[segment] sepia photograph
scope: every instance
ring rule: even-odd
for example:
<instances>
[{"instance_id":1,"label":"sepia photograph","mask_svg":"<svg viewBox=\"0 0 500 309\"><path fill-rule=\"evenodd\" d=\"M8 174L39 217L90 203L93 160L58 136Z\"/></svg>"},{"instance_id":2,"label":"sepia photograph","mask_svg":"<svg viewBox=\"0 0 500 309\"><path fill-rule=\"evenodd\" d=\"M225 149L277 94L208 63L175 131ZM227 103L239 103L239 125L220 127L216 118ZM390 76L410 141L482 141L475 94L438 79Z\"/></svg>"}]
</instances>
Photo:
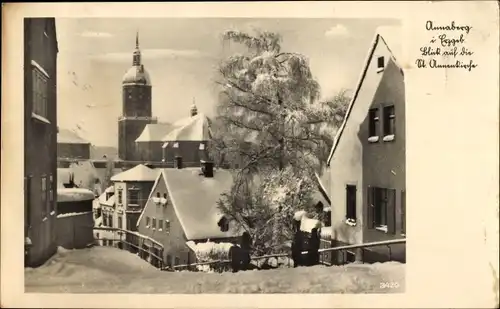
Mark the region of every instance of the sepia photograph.
<instances>
[{"instance_id":1,"label":"sepia photograph","mask_svg":"<svg viewBox=\"0 0 500 309\"><path fill-rule=\"evenodd\" d=\"M498 2L490 1L239 1L185 2L161 3L12 3L2 4L1 219L0 308L434 308L499 308L499 158L500 46Z\"/></svg>"},{"instance_id":2,"label":"sepia photograph","mask_svg":"<svg viewBox=\"0 0 500 309\"><path fill-rule=\"evenodd\" d=\"M24 98L25 292L60 293L404 293L406 252L405 111L405 83L401 55L401 22L394 19L119 18L24 18Z\"/></svg>"}]
</instances>

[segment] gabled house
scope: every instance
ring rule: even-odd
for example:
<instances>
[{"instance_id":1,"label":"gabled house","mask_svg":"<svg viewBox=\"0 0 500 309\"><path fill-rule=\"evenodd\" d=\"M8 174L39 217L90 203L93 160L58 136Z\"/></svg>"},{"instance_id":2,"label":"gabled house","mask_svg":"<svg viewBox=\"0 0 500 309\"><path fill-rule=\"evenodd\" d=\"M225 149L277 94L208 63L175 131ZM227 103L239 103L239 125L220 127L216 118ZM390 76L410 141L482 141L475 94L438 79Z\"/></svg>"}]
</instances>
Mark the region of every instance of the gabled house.
<instances>
[{"instance_id":1,"label":"gabled house","mask_svg":"<svg viewBox=\"0 0 500 309\"><path fill-rule=\"evenodd\" d=\"M149 194L158 175L158 170L152 169L141 164L110 178L113 183L115 200L115 213L117 226L122 226L126 229L132 231L136 231L137 220L142 212L147 200Z\"/></svg>"},{"instance_id":2,"label":"gabled house","mask_svg":"<svg viewBox=\"0 0 500 309\"><path fill-rule=\"evenodd\" d=\"M24 203L25 265L33 267L41 265L55 253L57 249L56 237L57 193L55 189L57 185L57 60L58 48L55 18L24 18L24 25L24 123Z\"/></svg>"},{"instance_id":3,"label":"gabled house","mask_svg":"<svg viewBox=\"0 0 500 309\"><path fill-rule=\"evenodd\" d=\"M371 46L360 78L349 106L344 120L335 138L328 161L331 175L330 194L332 201L332 237L337 245L363 243L403 238L405 233L406 186L405 181L405 87L404 72L401 63L401 40L399 27L381 27L377 31ZM388 248L378 248L355 252L358 258L370 256L365 252L378 252L384 257L388 252ZM404 259L405 245L391 246L393 259Z\"/></svg>"},{"instance_id":4,"label":"gabled house","mask_svg":"<svg viewBox=\"0 0 500 309\"><path fill-rule=\"evenodd\" d=\"M212 162L201 162L204 166L202 173L199 168L162 169L156 180L149 196L143 212L137 224L139 234L145 235L162 244L163 248L162 256L165 265L171 266L196 262L196 255L186 243L191 240L193 244L210 240L214 242L231 242L239 235L230 228L221 230L217 223L220 218L217 203L222 193L230 189L233 180L230 172L226 170L214 170Z\"/></svg>"},{"instance_id":5,"label":"gabled house","mask_svg":"<svg viewBox=\"0 0 500 309\"><path fill-rule=\"evenodd\" d=\"M57 158L74 159L90 159L90 149L91 143L81 137L75 132L68 129L59 128L57 135Z\"/></svg>"}]
</instances>

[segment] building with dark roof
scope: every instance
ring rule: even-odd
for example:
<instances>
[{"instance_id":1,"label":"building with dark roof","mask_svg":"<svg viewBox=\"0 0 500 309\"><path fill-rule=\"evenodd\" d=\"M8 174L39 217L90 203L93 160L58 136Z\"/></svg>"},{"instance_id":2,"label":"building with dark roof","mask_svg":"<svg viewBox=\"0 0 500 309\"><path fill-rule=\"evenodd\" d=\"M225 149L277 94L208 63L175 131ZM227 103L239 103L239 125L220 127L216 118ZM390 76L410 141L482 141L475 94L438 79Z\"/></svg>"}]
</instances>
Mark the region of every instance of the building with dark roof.
<instances>
[{"instance_id":1,"label":"building with dark roof","mask_svg":"<svg viewBox=\"0 0 500 309\"><path fill-rule=\"evenodd\" d=\"M56 24L54 18L24 18L24 199L25 265L30 266L37 266L42 264L54 254L57 248L56 237L56 221L57 211L56 207L57 163L57 62L58 46L56 34Z\"/></svg>"}]
</instances>

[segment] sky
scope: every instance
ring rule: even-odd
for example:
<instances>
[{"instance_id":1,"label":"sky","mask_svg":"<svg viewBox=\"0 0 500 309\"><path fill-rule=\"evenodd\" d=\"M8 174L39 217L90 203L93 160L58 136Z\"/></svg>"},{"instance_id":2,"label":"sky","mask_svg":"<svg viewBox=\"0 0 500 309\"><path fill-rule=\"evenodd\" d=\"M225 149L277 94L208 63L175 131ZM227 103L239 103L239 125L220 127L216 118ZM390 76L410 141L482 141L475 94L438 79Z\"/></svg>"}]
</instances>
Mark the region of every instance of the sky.
<instances>
[{"instance_id":1,"label":"sky","mask_svg":"<svg viewBox=\"0 0 500 309\"><path fill-rule=\"evenodd\" d=\"M139 19L107 18L57 18L56 23L59 50L58 59L58 127L73 130L96 146L117 146L118 119L122 111L121 83L123 75L132 65L132 53L135 47L135 36L138 31L143 64L151 76L153 115L163 122L171 122L189 116L189 110L194 99L200 112L213 116L217 102L217 88L214 82L217 77L217 64L230 54L221 42L220 34L229 29L248 31L255 29L277 32L283 37L282 50L300 53L308 58L313 75L321 86L323 99L330 97L343 89L354 89L377 27L397 24L397 20L385 19L314 19L297 18L281 19L211 18L144 18Z\"/></svg>"}]
</instances>

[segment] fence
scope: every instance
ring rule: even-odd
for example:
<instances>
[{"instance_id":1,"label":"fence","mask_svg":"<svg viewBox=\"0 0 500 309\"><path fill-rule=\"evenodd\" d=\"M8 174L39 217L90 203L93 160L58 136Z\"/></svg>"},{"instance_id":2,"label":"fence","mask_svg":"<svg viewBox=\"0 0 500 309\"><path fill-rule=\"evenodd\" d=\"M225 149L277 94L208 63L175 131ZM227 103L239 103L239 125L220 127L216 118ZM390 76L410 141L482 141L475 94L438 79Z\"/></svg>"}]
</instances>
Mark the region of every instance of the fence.
<instances>
[{"instance_id":1,"label":"fence","mask_svg":"<svg viewBox=\"0 0 500 309\"><path fill-rule=\"evenodd\" d=\"M125 250L137 255L157 268L163 268L163 246L149 237L140 234L136 232L126 230L118 228L104 227L94 227L94 238L99 246L112 246L120 249Z\"/></svg>"},{"instance_id":2,"label":"fence","mask_svg":"<svg viewBox=\"0 0 500 309\"><path fill-rule=\"evenodd\" d=\"M361 248L362 256L361 262L365 263L364 254L366 249L374 247L388 247L388 261L392 260L392 256L391 245L406 244L406 239L398 239L396 240L392 240L375 242L360 244L323 248L318 250L320 257L320 263L328 266L337 265L344 265L350 262L354 262L354 259L348 257L355 254L352 250ZM220 272L228 269L231 262L230 260L214 260L204 262L173 266L173 270L196 270L197 266L209 265L213 269ZM291 253L281 253L277 254L273 254L256 257L251 257L251 261L253 261L256 268L267 268L257 266L261 263L255 261L263 261L275 258L275 259L284 258L285 263L281 263L282 266L289 267L293 267L293 261L291 258ZM340 258L336 261L334 261L334 253L339 253ZM322 241L326 243L330 243L330 241L322 239ZM307 251L303 251L302 254L307 254ZM263 265L268 265L264 261ZM279 261L276 262L279 266ZM269 268L273 268L271 265Z\"/></svg>"},{"instance_id":3,"label":"fence","mask_svg":"<svg viewBox=\"0 0 500 309\"><path fill-rule=\"evenodd\" d=\"M171 266L164 265L163 258L163 246L149 237L138 233L117 228L103 227L94 227L94 236L99 245L118 247L119 249L126 250L137 255L159 269L169 271L181 270L198 271L201 266L207 266L211 269L217 272L221 272L230 270L231 259L221 259L195 263ZM327 266L338 265L344 265L354 261L355 254L354 250L359 249L362 257L360 262L365 263L365 254L367 249L375 247L387 247L388 261L392 260L392 253L391 246L394 245L406 244L406 239L401 239L332 247L324 247L331 245L331 241L322 239L322 248L318 250L320 257L320 263ZM291 252L266 255L250 258L251 262L250 268L267 269L265 268L288 267L293 267L293 261L291 257ZM271 259L276 259L275 265L271 265L267 262ZM306 250L302 254L309 254Z\"/></svg>"}]
</instances>

